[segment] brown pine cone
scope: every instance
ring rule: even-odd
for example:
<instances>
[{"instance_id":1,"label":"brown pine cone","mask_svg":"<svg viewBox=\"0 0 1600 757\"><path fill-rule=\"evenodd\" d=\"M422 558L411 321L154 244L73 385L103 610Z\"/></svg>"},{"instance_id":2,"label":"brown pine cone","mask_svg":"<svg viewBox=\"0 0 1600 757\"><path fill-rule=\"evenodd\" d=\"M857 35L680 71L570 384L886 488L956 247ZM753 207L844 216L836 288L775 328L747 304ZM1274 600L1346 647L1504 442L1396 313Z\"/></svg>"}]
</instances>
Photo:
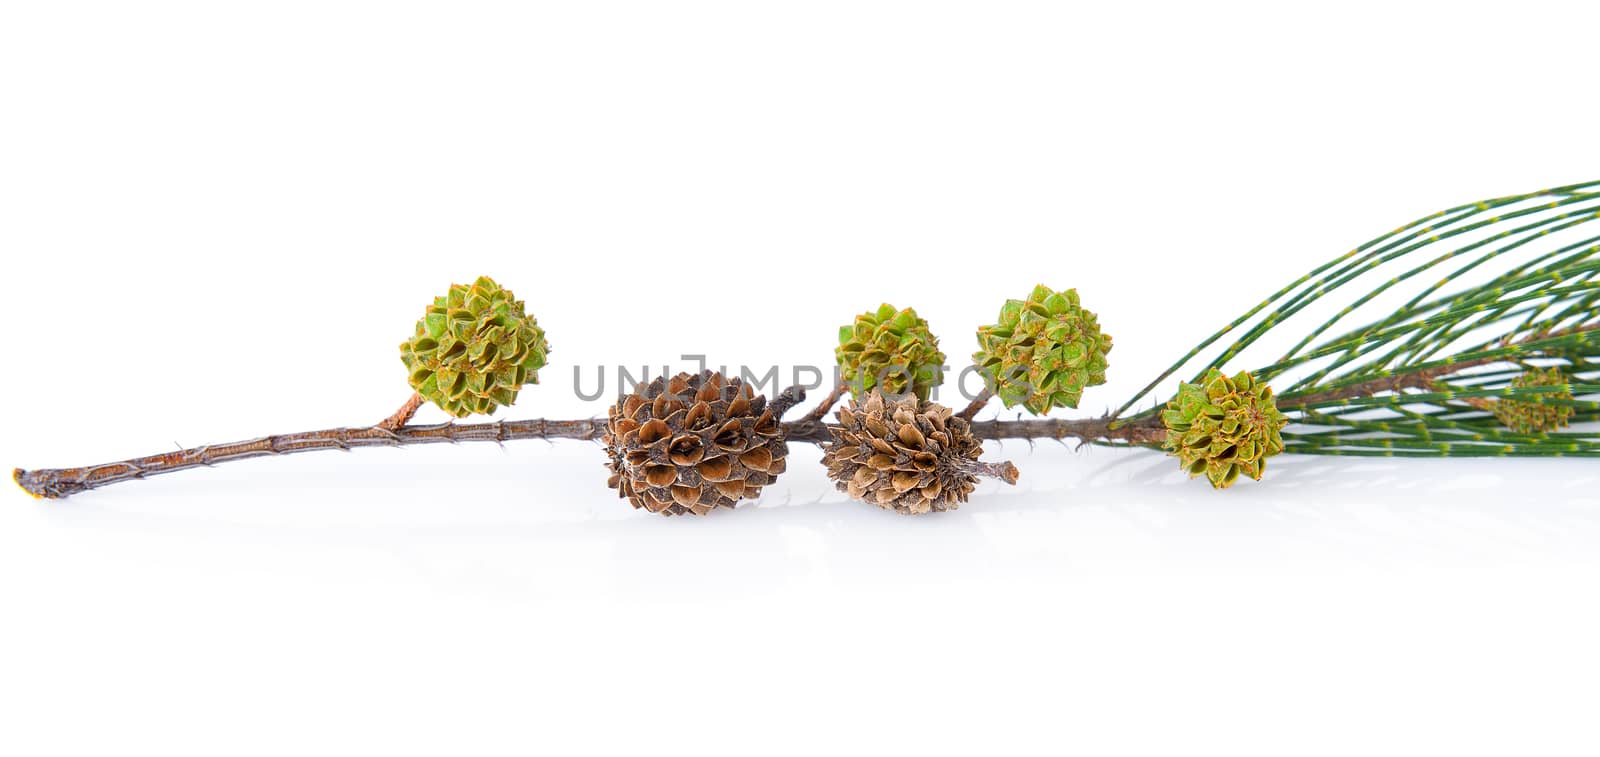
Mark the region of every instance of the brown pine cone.
<instances>
[{"instance_id":1,"label":"brown pine cone","mask_svg":"<svg viewBox=\"0 0 1600 757\"><path fill-rule=\"evenodd\" d=\"M609 412L607 434L602 438L610 457L608 485L638 508L665 515L692 514L703 515L719 506L731 508L741 499L759 497L760 489L785 470L787 450L776 407L769 407L766 397L755 397L752 388L736 378L726 380L721 373L706 371L696 376L684 372L670 379L660 378L621 397Z\"/></svg>"},{"instance_id":2,"label":"brown pine cone","mask_svg":"<svg viewBox=\"0 0 1600 757\"><path fill-rule=\"evenodd\" d=\"M829 429L835 440L825 448L823 461L838 489L852 497L909 515L956 509L973 491L980 475L996 476L1014 485L1019 472L1011 463L991 464L979 462L982 442L972 435L968 421L955 416L951 409L933 402L920 402L913 394L891 399L874 390L861 402L853 400L838 411L840 425Z\"/></svg>"}]
</instances>

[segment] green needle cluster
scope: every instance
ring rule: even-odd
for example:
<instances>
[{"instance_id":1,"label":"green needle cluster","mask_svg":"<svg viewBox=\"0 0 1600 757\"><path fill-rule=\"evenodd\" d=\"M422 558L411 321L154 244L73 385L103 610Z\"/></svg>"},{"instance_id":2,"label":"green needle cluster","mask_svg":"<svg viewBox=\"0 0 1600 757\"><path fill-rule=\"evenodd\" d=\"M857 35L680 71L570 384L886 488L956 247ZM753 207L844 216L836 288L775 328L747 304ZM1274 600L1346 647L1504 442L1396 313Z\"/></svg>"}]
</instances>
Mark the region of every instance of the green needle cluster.
<instances>
[{"instance_id":1,"label":"green needle cluster","mask_svg":"<svg viewBox=\"0 0 1600 757\"><path fill-rule=\"evenodd\" d=\"M1260 340L1302 329L1289 349L1251 371L1256 379L1279 387L1277 406L1292 422L1283 432L1285 452L1328 455L1489 457L1496 456L1600 456L1600 353L1600 228L1588 225L1600 219L1600 181L1469 203L1434 213L1349 251L1292 282L1203 341L1123 405L1112 428L1151 421L1159 408L1122 416L1179 371L1195 365L1197 382L1211 371L1260 353Z\"/></svg>"}]
</instances>

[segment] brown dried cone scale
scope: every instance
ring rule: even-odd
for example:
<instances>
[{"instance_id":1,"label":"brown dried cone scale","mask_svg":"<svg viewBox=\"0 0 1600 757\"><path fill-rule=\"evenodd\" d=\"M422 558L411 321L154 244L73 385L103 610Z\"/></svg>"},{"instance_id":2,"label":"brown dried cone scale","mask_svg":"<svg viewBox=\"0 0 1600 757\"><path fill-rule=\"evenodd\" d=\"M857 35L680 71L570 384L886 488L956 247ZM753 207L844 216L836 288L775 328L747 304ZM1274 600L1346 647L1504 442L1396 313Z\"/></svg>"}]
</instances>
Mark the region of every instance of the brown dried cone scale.
<instances>
[{"instance_id":1,"label":"brown dried cone scale","mask_svg":"<svg viewBox=\"0 0 1600 757\"><path fill-rule=\"evenodd\" d=\"M705 514L720 506L731 508L741 499L758 497L761 488L785 470L788 451L779 419L780 408L769 406L765 396L756 396L749 385L710 370L696 375L681 373L670 379L660 378L621 397L609 411L605 442L610 459L608 484L636 507L664 515Z\"/></svg>"},{"instance_id":2,"label":"brown dried cone scale","mask_svg":"<svg viewBox=\"0 0 1600 757\"><path fill-rule=\"evenodd\" d=\"M995 476L1015 485L1019 471L1009 462L994 464L980 462L982 443L972 434L969 423L938 403L919 401L913 394L890 398L875 390L862 401L853 400L838 411L840 425L828 428L835 441L827 445L822 459L838 489L852 497L908 515L956 509L973 491L980 475Z\"/></svg>"}]
</instances>

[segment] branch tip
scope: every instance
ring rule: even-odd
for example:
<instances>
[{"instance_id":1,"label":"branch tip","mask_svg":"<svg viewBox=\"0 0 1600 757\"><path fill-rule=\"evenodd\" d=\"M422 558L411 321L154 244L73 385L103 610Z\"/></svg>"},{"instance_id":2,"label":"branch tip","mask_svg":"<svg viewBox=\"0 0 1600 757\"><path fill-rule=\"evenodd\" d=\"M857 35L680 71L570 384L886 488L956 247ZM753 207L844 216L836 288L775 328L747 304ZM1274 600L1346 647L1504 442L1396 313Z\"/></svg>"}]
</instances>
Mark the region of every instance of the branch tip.
<instances>
[{"instance_id":1,"label":"branch tip","mask_svg":"<svg viewBox=\"0 0 1600 757\"><path fill-rule=\"evenodd\" d=\"M36 499L54 498L47 487L43 485L35 474L20 468L15 468L13 472L13 479L18 486Z\"/></svg>"}]
</instances>

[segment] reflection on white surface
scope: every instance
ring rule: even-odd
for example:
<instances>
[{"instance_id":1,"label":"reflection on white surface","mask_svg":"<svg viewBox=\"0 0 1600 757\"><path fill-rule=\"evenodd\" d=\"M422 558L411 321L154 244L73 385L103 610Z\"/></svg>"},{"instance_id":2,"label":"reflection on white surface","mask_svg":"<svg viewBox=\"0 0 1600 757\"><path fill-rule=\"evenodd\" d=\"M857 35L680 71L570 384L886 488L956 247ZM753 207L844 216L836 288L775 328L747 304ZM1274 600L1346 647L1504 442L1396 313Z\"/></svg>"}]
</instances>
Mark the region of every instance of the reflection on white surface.
<instances>
[{"instance_id":1,"label":"reflection on white surface","mask_svg":"<svg viewBox=\"0 0 1600 757\"><path fill-rule=\"evenodd\" d=\"M1015 460L1025 472L1017 488L987 481L959 511L910 518L846 499L826 482L814 448L797 444L789 472L757 502L701 518L664 518L633 510L604 487L600 451L582 443L483 450L440 449L389 451L256 462L120 485L38 510L62 529L163 536L179 545L234 544L246 549L365 550L396 567L481 591L563 595L604 592L661 594L713 580L725 588L764 594L780 587L936 586L953 578L1025 583L1058 580L1085 573L1155 574L1171 570L1230 573L1270 565L1274 571L1369 570L1571 560L1592 564L1600 546L1600 465L1576 460L1397 460L1287 456L1271 461L1266 480L1219 491L1182 475L1169 458L1150 451L991 444L988 456ZM682 578L664 587L658 577L663 568Z\"/></svg>"},{"instance_id":2,"label":"reflection on white surface","mask_svg":"<svg viewBox=\"0 0 1600 757\"><path fill-rule=\"evenodd\" d=\"M1271 462L1268 481L1214 493L1155 452L1011 445L989 451L1023 466L1020 487L988 483L958 512L910 518L847 500L827 486L814 448L798 447L788 472L760 503L698 519L664 518L628 508L604 487L600 450L580 444L390 450L254 461L110 488L62 503L8 502L0 535L0 594L26 621L4 625L13 647L72 650L13 665L31 683L21 713L55 733L87 706L118 732L155 736L148 709L129 709L152 685L202 719L208 739L248 730L255 716L226 700L193 694L260 684L295 696L262 693L247 701L399 750L496 752L506 733L437 725L488 720L527 725L526 740L655 748L664 743L824 754L842 738L882 753L1036 753L1041 744L1080 745L1088 752L1189 753L1192 743L1227 744L1229 754L1368 754L1374 737L1404 753L1561 753L1590 720L1600 614L1593 602L1600 534L1597 466L1585 461L1414 461L1283 458ZM715 728L673 705L714 702Z\"/></svg>"},{"instance_id":3,"label":"reflection on white surface","mask_svg":"<svg viewBox=\"0 0 1600 757\"><path fill-rule=\"evenodd\" d=\"M1592 713L1582 698L1600 669L1594 643L1600 620L1593 601L1600 536L1597 466L1583 461L1377 461L1306 458L1274 459L1266 482L1215 493L1155 452L1011 445L989 451L1025 469L1020 487L988 483L958 512L910 518L847 500L827 486L814 448L798 447L788 472L760 503L698 519L664 518L628 508L604 487L600 450L582 443L488 448L389 450L256 461L118 486L58 504L11 500L1 518L42 520L0 552L7 606L29 608L25 622L5 626L17 649L53 645L73 652L25 662L30 717L59 729L85 705L126 733L151 733L148 715L124 709L158 680L170 697L261 681L297 693L286 711L300 723L327 717L398 749L494 751L504 736L443 727L396 731L396 717L529 723L529 740L624 744L774 744L776 753L825 751L844 733L879 752L1034 753L1041 743L1079 744L1095 754L1133 743L1168 754L1198 740L1251 754L1363 753L1372 727L1410 736L1411 753L1557 753ZM188 704L219 735L249 726L230 702L189 697ZM715 702L715 733L681 709L632 703ZM815 714L827 725L797 733L794 719ZM1363 728L1328 731L1328 720L1356 719ZM1524 722L1557 722L1555 731L1530 733Z\"/></svg>"}]
</instances>

